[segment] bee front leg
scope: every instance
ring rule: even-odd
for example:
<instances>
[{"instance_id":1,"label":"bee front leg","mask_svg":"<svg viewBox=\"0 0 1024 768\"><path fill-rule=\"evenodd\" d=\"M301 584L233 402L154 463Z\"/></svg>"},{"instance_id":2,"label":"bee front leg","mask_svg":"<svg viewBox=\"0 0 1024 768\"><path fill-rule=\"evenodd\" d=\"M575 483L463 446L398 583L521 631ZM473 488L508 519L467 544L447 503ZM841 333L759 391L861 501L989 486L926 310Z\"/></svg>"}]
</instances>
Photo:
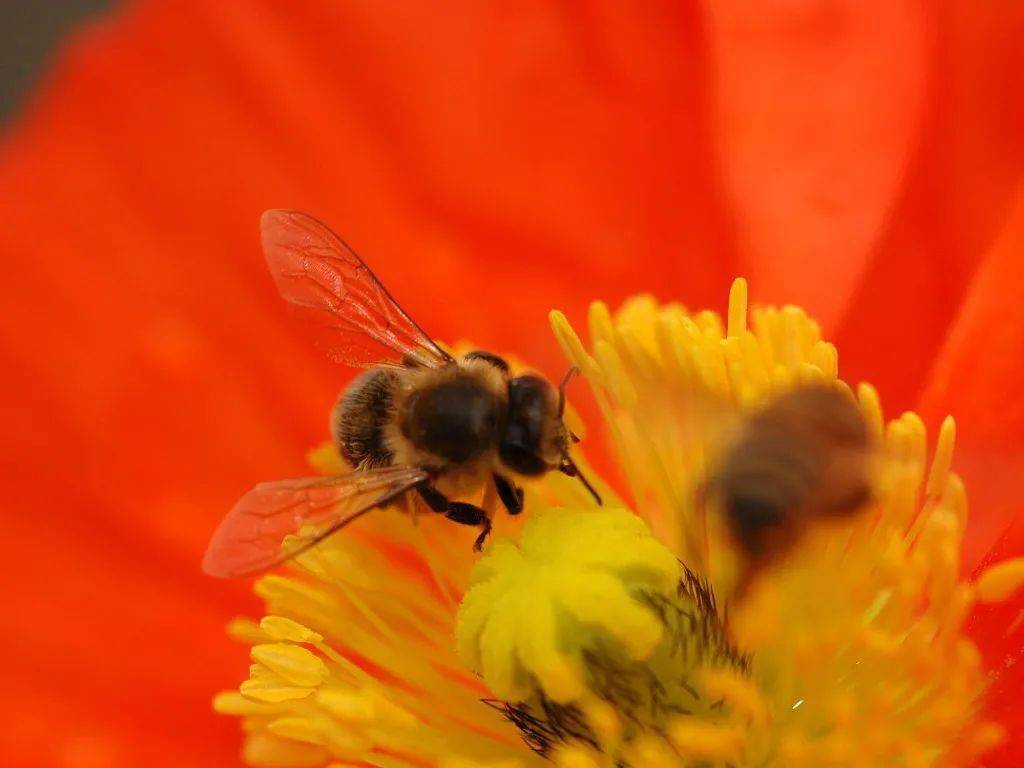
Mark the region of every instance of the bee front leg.
<instances>
[{"instance_id":1,"label":"bee front leg","mask_svg":"<svg viewBox=\"0 0 1024 768\"><path fill-rule=\"evenodd\" d=\"M445 515L448 519L460 524L481 527L482 531L474 543L474 549L479 552L491 529L491 522L485 510L472 504L461 502L450 501L446 496L430 485L425 483L416 486L416 490L427 505L434 511Z\"/></svg>"},{"instance_id":2,"label":"bee front leg","mask_svg":"<svg viewBox=\"0 0 1024 768\"><path fill-rule=\"evenodd\" d=\"M524 492L522 488L516 486L506 478L499 474L493 474L493 481L499 497L506 508L510 515L519 515L523 510Z\"/></svg>"},{"instance_id":3,"label":"bee front leg","mask_svg":"<svg viewBox=\"0 0 1024 768\"><path fill-rule=\"evenodd\" d=\"M459 502L452 502L446 515L447 518L461 524L481 527L481 531L474 543L474 550L479 552L490 533L492 525L490 519L484 510L471 504Z\"/></svg>"},{"instance_id":4,"label":"bee front leg","mask_svg":"<svg viewBox=\"0 0 1024 768\"><path fill-rule=\"evenodd\" d=\"M450 503L447 497L441 493L432 486L425 482L416 486L416 490L422 499L432 511L443 514L447 512Z\"/></svg>"}]
</instances>

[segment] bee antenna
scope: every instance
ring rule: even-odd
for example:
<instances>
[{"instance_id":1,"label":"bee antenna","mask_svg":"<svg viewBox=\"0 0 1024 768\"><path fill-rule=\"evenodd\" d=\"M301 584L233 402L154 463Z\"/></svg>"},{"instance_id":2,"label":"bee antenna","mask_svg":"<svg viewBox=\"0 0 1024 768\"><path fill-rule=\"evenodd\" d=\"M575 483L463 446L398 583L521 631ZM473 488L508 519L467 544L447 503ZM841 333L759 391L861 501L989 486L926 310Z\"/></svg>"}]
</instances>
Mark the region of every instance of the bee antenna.
<instances>
[{"instance_id":1,"label":"bee antenna","mask_svg":"<svg viewBox=\"0 0 1024 768\"><path fill-rule=\"evenodd\" d=\"M581 370L576 366L571 366L566 373L560 383L558 388L559 392L558 417L562 418L566 402L565 390L569 382L573 376L579 374Z\"/></svg>"},{"instance_id":2,"label":"bee antenna","mask_svg":"<svg viewBox=\"0 0 1024 768\"><path fill-rule=\"evenodd\" d=\"M599 506L603 505L602 499L597 491L568 455L566 455L559 469L562 473L570 477L577 477L594 499Z\"/></svg>"}]
</instances>

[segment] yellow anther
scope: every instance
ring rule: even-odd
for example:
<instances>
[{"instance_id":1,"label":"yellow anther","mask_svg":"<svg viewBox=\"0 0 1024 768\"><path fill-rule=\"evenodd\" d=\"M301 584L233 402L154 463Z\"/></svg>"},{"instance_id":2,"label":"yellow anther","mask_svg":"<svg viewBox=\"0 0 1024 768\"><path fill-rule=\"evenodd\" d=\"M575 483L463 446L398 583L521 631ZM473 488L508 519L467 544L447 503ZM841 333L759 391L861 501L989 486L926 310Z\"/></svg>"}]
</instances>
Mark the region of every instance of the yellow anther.
<instances>
[{"instance_id":1,"label":"yellow anther","mask_svg":"<svg viewBox=\"0 0 1024 768\"><path fill-rule=\"evenodd\" d=\"M567 358L583 372L587 377L594 377L598 375L598 366L586 351L571 325L561 311L553 310L549 315L549 320L556 339Z\"/></svg>"},{"instance_id":2,"label":"yellow anther","mask_svg":"<svg viewBox=\"0 0 1024 768\"><path fill-rule=\"evenodd\" d=\"M589 726L597 738L598 742L607 750L614 749L618 744L622 735L622 724L621 719L614 707L606 701L593 697L589 697L580 705Z\"/></svg>"},{"instance_id":3,"label":"yellow anther","mask_svg":"<svg viewBox=\"0 0 1024 768\"><path fill-rule=\"evenodd\" d=\"M244 681L240 687L240 693L245 697L252 700L272 704L303 699L311 695L313 688L290 684L275 674L260 673L254 670L250 674L250 678Z\"/></svg>"},{"instance_id":4,"label":"yellow anther","mask_svg":"<svg viewBox=\"0 0 1024 768\"><path fill-rule=\"evenodd\" d=\"M314 644L322 642L323 637L319 634L288 618L277 616L266 616L259 624L260 628L269 638L296 643L309 643Z\"/></svg>"},{"instance_id":5,"label":"yellow anther","mask_svg":"<svg viewBox=\"0 0 1024 768\"><path fill-rule=\"evenodd\" d=\"M368 696L355 690L337 689L322 689L317 692L316 699L318 704L339 720L350 723L368 724L373 722L377 715L376 708Z\"/></svg>"},{"instance_id":6,"label":"yellow anther","mask_svg":"<svg viewBox=\"0 0 1024 768\"><path fill-rule=\"evenodd\" d=\"M289 643L274 643L254 646L251 652L253 660L262 664L288 682L298 686L310 687L319 685L327 675L327 669L323 661L306 648Z\"/></svg>"},{"instance_id":7,"label":"yellow anther","mask_svg":"<svg viewBox=\"0 0 1024 768\"><path fill-rule=\"evenodd\" d=\"M552 761L557 768L602 768L601 764L595 759L591 751L581 746L573 745L558 748L552 757Z\"/></svg>"},{"instance_id":8,"label":"yellow anther","mask_svg":"<svg viewBox=\"0 0 1024 768\"><path fill-rule=\"evenodd\" d=\"M595 358L600 367L602 379L620 405L625 408L632 408L637 403L637 394L634 386L623 365L621 357L616 348L603 341L598 341L595 350Z\"/></svg>"},{"instance_id":9,"label":"yellow anther","mask_svg":"<svg viewBox=\"0 0 1024 768\"><path fill-rule=\"evenodd\" d=\"M274 735L296 741L323 746L327 742L318 728L306 718L298 716L276 718L267 725L267 730Z\"/></svg>"},{"instance_id":10,"label":"yellow anther","mask_svg":"<svg viewBox=\"0 0 1024 768\"><path fill-rule=\"evenodd\" d=\"M732 337L738 337L746 331L748 299L748 290L747 281L743 278L737 278L733 282L729 292L728 309L727 336Z\"/></svg>"},{"instance_id":11,"label":"yellow anther","mask_svg":"<svg viewBox=\"0 0 1024 768\"><path fill-rule=\"evenodd\" d=\"M278 736L266 730L261 730L251 735L246 741L241 758L245 764L255 766L285 766L289 768L310 768L323 765L330 757L329 753L319 746Z\"/></svg>"},{"instance_id":12,"label":"yellow anther","mask_svg":"<svg viewBox=\"0 0 1024 768\"><path fill-rule=\"evenodd\" d=\"M227 633L234 639L240 642L251 644L256 644L265 642L270 639L257 623L247 619L234 619L228 624Z\"/></svg>"},{"instance_id":13,"label":"yellow anther","mask_svg":"<svg viewBox=\"0 0 1024 768\"><path fill-rule=\"evenodd\" d=\"M590 304L588 315L588 321L591 344L595 343L599 340L603 340L609 343L614 343L615 335L611 313L604 302L597 301Z\"/></svg>"},{"instance_id":14,"label":"yellow anther","mask_svg":"<svg viewBox=\"0 0 1024 768\"><path fill-rule=\"evenodd\" d=\"M1014 594L1024 583L1024 558L1013 558L999 563L986 569L979 577L975 584L975 588L978 599L982 602L989 603L1004 601Z\"/></svg>"},{"instance_id":15,"label":"yellow anther","mask_svg":"<svg viewBox=\"0 0 1024 768\"><path fill-rule=\"evenodd\" d=\"M715 669L704 671L698 678L706 695L713 700L721 699L735 715L748 719L755 724L762 725L767 721L769 715L767 706L756 685L746 678L730 670Z\"/></svg>"},{"instance_id":16,"label":"yellow anther","mask_svg":"<svg viewBox=\"0 0 1024 768\"><path fill-rule=\"evenodd\" d=\"M669 724L667 731L669 739L682 757L696 760L719 761L736 763L742 758L745 741L745 729L732 725L713 723L690 717L678 717Z\"/></svg>"},{"instance_id":17,"label":"yellow anther","mask_svg":"<svg viewBox=\"0 0 1024 768\"><path fill-rule=\"evenodd\" d=\"M222 692L213 698L213 711L223 714L242 716L250 716L257 715L261 716L272 715L287 711L288 710L280 705L246 698L240 692Z\"/></svg>"},{"instance_id":18,"label":"yellow anther","mask_svg":"<svg viewBox=\"0 0 1024 768\"><path fill-rule=\"evenodd\" d=\"M944 490L952 460L956 434L955 422L951 416L947 416L942 423L928 479L926 491L929 496L939 496Z\"/></svg>"}]
</instances>

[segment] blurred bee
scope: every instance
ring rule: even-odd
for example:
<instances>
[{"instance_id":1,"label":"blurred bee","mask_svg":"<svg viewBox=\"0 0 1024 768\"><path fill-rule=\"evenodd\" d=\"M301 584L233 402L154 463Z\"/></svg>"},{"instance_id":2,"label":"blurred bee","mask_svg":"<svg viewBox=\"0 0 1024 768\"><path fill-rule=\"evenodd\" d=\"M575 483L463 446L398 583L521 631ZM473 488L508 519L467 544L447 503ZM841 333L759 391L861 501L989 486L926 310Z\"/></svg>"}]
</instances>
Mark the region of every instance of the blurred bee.
<instances>
[{"instance_id":1,"label":"blurred bee","mask_svg":"<svg viewBox=\"0 0 1024 768\"><path fill-rule=\"evenodd\" d=\"M261 226L263 252L281 295L299 312L313 319L325 335L327 351L334 360L369 368L343 391L332 414L332 434L339 450L354 470L340 476L261 483L243 496L215 531L202 564L208 574L227 577L243 576L267 569L310 548L363 515L414 492L432 510L457 523L482 528L474 548L480 549L492 526L487 509L450 498L468 495L490 483L510 515L522 512L523 492L515 480L540 476L553 469L578 478L600 504L600 497L574 464L568 448L576 439L563 423L566 384L574 371L570 370L557 390L547 380L532 374L512 376L507 362L490 352L474 351L455 359L442 349L406 314L357 255L342 240L316 219L298 212L274 210L263 214ZM319 526L313 535L295 538L282 550L282 539L307 525Z\"/></svg>"},{"instance_id":2,"label":"blurred bee","mask_svg":"<svg viewBox=\"0 0 1024 768\"><path fill-rule=\"evenodd\" d=\"M834 387L809 384L778 396L747 419L738 438L726 455L707 486L726 519L727 530L745 558L746 573L740 577L740 594L755 574L772 561L788 552L799 540L808 525L817 520L851 517L869 501L871 494L868 469L869 441L867 426L854 400Z\"/></svg>"}]
</instances>

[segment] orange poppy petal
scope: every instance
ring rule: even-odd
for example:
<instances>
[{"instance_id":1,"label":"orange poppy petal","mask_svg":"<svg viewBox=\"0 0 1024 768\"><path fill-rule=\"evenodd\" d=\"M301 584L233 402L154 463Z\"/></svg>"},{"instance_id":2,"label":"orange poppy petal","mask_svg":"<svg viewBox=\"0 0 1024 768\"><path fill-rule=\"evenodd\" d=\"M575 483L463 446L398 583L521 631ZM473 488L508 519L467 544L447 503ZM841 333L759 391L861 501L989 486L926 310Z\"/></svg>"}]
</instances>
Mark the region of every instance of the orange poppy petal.
<instances>
[{"instance_id":1,"label":"orange poppy petal","mask_svg":"<svg viewBox=\"0 0 1024 768\"><path fill-rule=\"evenodd\" d=\"M1010 737L993 753L985 756L984 768L1017 768L1021 763L1024 747L1020 735L1024 726L1024 709L1020 705L1020 693L1024 680L1024 666L1021 662L1024 655L1024 590L1006 602L977 606L968 621L967 628L982 651L986 667L995 672L994 679L985 699L988 712L999 721ZM1019 557L1024 551L1024 522L1019 517L1004 531L976 571L1011 557Z\"/></svg>"},{"instance_id":2,"label":"orange poppy petal","mask_svg":"<svg viewBox=\"0 0 1024 768\"><path fill-rule=\"evenodd\" d=\"M259 255L256 225L261 210L282 204L315 211L362 248L396 295L439 338L470 336L558 371L564 364L546 328L546 311L557 304L579 318L593 295L617 299L652 282L669 296L690 288L695 299L723 294L728 272L708 256L723 238L724 221L702 189L712 174L698 126L682 117L697 112L699 75L671 67L674 46L699 34L697 18L683 14L663 35L663 67L632 72L634 48L661 26L651 18L624 37L606 35L619 21L599 16L570 20L549 7L506 14L468 4L461 25L431 24L432 36L421 36L427 18L391 14L383 27L376 6L183 3L137 5L78 39L1 152L0 185L6 220L0 239L9 289L0 336L11 438L0 449L8 485L23 489L6 507L23 524L5 540L19 552L15 566L27 576L4 632L25 651L7 672L33 690L25 700L5 699L0 751L29 763L219 763L237 750L237 733L207 709L208 693L236 678L241 656L222 636L222 624L245 605L241 587L210 583L198 574L199 557L218 515L255 480L304 473L303 452L326 434L326 412L347 372L327 365L286 317ZM33 682L69 638L48 624L63 614L90 624L64 656L59 688ZM182 639L211 649L203 668L177 649ZM151 643L145 654L112 655L128 635ZM47 710L49 742L23 739ZM467 66L457 53L476 42L468 60L485 57L488 67ZM101 595L139 608L117 616ZM679 167L701 182L680 192ZM162 728L174 732L174 747L156 735ZM638 252L652 254L639 269L632 257ZM600 88L586 74L603 67ZM522 68L524 50L538 67Z\"/></svg>"},{"instance_id":3,"label":"orange poppy petal","mask_svg":"<svg viewBox=\"0 0 1024 768\"><path fill-rule=\"evenodd\" d=\"M773 303L793 302L802 306L821 322L829 335L859 279L883 227L895 207L921 129L930 70L928 4L912 0L847 0L843 2L765 5L752 0L705 3L709 21L709 43L714 76L713 127L728 200L733 206L738 232L739 267L755 287L758 296Z\"/></svg>"},{"instance_id":4,"label":"orange poppy petal","mask_svg":"<svg viewBox=\"0 0 1024 768\"><path fill-rule=\"evenodd\" d=\"M1006 221L1024 170L1024 116L1013 94L1024 88L1024 49L1018 44L1024 32L1024 6L1010 3L981 5L967 0L931 6L937 26L933 41L935 75L930 82L923 134L898 202L837 328L836 339L846 377L873 381L893 414L916 407L936 355L956 318L973 275Z\"/></svg>"},{"instance_id":5,"label":"orange poppy petal","mask_svg":"<svg viewBox=\"0 0 1024 768\"><path fill-rule=\"evenodd\" d=\"M972 283L959 316L937 360L922 402L922 411L933 419L947 410L957 414L959 428L956 470L965 477L970 494L971 512L964 550L966 567L977 571L986 564L1024 555L1024 496L1019 479L1024 475L1024 411L1016 394L1024 384L1024 312L1019 299L1024 287L1024 194L1019 195L1005 228ZM991 714L1003 724L1010 736L997 755L986 759L986 766L1009 768L1020 764L1022 718L1018 697L1022 678L1020 658L1024 634L1021 619L1024 614L1024 594L1005 603L976 608L969 625L988 667L998 673L987 703Z\"/></svg>"},{"instance_id":6,"label":"orange poppy petal","mask_svg":"<svg viewBox=\"0 0 1024 768\"><path fill-rule=\"evenodd\" d=\"M1024 307L1019 300L1024 287L1024 197L1020 195L1004 229L972 283L958 319L936 361L921 403L922 412L933 420L948 412L956 414L959 427L959 464L971 491L973 528L967 562L975 564L1014 517L1024 512L1024 495L1019 482L1024 465L1021 441L1024 437L1024 408L1016 394L1024 385Z\"/></svg>"},{"instance_id":7,"label":"orange poppy petal","mask_svg":"<svg viewBox=\"0 0 1024 768\"><path fill-rule=\"evenodd\" d=\"M16 570L29 577L2 629L25 650L8 675L31 692L1 705L0 752L43 765L217 763L235 754L236 734L206 710L208 691L237 676L238 655L219 635L221 622L245 604L241 590L201 580L195 566L217 515L254 480L303 472L302 452L325 434L325 413L346 372L326 365L284 314L259 256L255 224L263 208L285 205L314 211L357 244L409 310L440 339L468 336L497 349L510 349L554 375L564 364L543 320L548 307L561 306L577 322L594 296L611 301L651 287L663 298L720 306L736 264L735 232L722 199L706 106L710 78L736 71L709 69L694 52L705 49L702 15L692 7L587 6L569 12L544 3L509 10L467 2L443 19L426 7L382 10L378 3L212 4L142 2L78 39L0 153L0 195L6 216L0 242L9 287L0 339L10 438L0 445L0 464L18 495L8 502ZM738 132L725 143L738 217L773 245L742 244L743 266L763 282L765 296L800 299L810 282L797 261L762 266L756 259L821 247L822 215L810 220L806 237L789 236L770 220L776 209L753 199L755 177L739 161L762 162ZM832 158L845 173L837 176L872 203L863 215L842 208L843 247L824 248L843 274L857 275L871 230L891 204L893 169L852 167L837 142L816 145L820 162ZM878 93L865 84L820 116L826 126L850 119L853 136L878 125L852 111L858 97L877 107ZM738 111L756 104L756 85L724 79L720 91ZM813 102L800 102L791 118L774 112L780 132L818 124ZM744 39L717 28L715 60L742 62ZM89 622L70 652L47 611ZM110 648L125 648L126 631L153 644L149 659L111 657ZM140 610L120 623L99 598L115 592ZM786 164L803 158L803 147L768 142L765 156ZM174 648L182 636L207 648L204 670ZM879 137L880 157L901 168L900 137ZM61 655L61 686L39 685L39 671ZM783 75L800 62L782 50L769 50L775 74ZM885 7L886 41L906 20ZM46 713L49 742L27 739ZM799 194L829 196L811 182ZM916 63L913 45L898 54Z\"/></svg>"}]
</instances>

